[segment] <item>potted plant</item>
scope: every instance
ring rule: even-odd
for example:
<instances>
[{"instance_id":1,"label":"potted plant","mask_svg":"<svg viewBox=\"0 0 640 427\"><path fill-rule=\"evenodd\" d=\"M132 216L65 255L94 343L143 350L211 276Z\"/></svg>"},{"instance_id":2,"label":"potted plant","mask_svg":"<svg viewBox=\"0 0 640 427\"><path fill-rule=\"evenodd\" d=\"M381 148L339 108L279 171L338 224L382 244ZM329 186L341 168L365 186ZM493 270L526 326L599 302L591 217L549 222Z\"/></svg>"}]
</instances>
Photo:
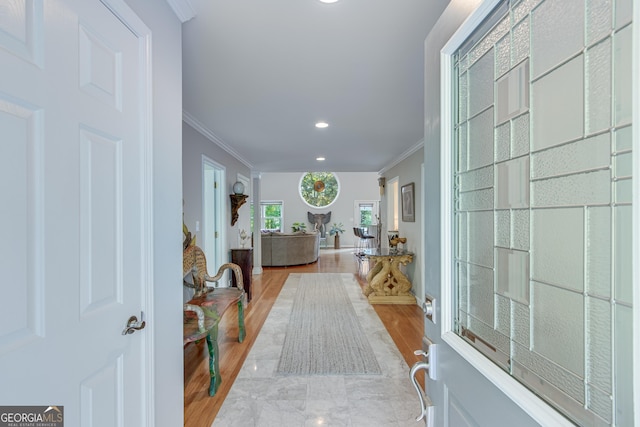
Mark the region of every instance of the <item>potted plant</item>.
<instances>
[{"instance_id":1,"label":"potted plant","mask_svg":"<svg viewBox=\"0 0 640 427\"><path fill-rule=\"evenodd\" d=\"M333 223L331 228L329 232L329 234L333 236L335 235L334 242L334 248L336 249L340 249L340 235L345 231L344 227L342 223Z\"/></svg>"},{"instance_id":2,"label":"potted plant","mask_svg":"<svg viewBox=\"0 0 640 427\"><path fill-rule=\"evenodd\" d=\"M292 231L295 232L305 232L306 230L306 223L302 222L294 222L292 225Z\"/></svg>"}]
</instances>

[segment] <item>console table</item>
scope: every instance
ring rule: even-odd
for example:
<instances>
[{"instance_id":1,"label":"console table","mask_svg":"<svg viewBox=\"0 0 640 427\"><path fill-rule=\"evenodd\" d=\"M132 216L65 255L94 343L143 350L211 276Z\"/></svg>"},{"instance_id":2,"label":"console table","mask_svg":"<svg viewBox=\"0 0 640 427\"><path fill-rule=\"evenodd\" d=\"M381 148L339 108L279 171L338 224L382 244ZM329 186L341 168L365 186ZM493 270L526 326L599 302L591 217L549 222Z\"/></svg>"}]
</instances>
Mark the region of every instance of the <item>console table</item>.
<instances>
[{"instance_id":1,"label":"console table","mask_svg":"<svg viewBox=\"0 0 640 427\"><path fill-rule=\"evenodd\" d=\"M412 285L409 279L400 269L400 265L407 265L413 261L413 253L403 250L384 249L367 249L362 252L362 256L370 260L374 264L367 275L367 285L363 291L371 304L416 304L416 299L410 292Z\"/></svg>"},{"instance_id":2,"label":"console table","mask_svg":"<svg viewBox=\"0 0 640 427\"><path fill-rule=\"evenodd\" d=\"M253 248L241 248L239 249L231 249L231 262L240 266L242 271L244 288L247 298L247 302L251 302L252 293L251 289L253 265ZM235 275L232 275L232 286L237 287Z\"/></svg>"}]
</instances>

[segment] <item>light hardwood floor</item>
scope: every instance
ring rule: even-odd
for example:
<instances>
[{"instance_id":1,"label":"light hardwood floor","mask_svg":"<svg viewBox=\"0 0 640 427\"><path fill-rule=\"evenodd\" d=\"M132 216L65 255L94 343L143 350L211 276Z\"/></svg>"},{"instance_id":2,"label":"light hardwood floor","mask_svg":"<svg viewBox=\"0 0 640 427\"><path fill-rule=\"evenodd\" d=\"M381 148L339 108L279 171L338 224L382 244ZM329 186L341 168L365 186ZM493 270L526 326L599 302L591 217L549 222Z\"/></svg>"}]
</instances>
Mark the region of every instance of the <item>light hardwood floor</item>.
<instances>
[{"instance_id":1,"label":"light hardwood floor","mask_svg":"<svg viewBox=\"0 0 640 427\"><path fill-rule=\"evenodd\" d=\"M215 418L262 326L281 289L290 273L336 272L356 274L362 287L365 283L365 277L359 275L352 248L339 249L321 249L319 261L309 265L283 268L265 267L262 275L253 275L252 290L252 300L245 310L245 324L247 335L243 343L238 343L237 311L236 307L228 309L220 324L218 337L222 382L215 396L209 397L208 392L209 380L207 351L205 342L188 344L184 350L184 405L185 427L209 427ZM423 312L418 305L375 305L374 308L409 366L419 360L412 352L421 348L423 332Z\"/></svg>"}]
</instances>

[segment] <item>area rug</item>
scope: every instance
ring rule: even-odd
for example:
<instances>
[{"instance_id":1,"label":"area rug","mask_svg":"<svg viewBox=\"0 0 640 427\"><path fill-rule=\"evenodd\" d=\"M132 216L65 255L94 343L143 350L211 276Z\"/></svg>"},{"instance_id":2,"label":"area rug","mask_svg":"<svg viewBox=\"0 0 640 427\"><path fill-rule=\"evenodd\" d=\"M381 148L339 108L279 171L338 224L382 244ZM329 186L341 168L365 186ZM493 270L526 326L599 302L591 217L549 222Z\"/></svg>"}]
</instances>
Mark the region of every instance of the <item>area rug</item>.
<instances>
[{"instance_id":1,"label":"area rug","mask_svg":"<svg viewBox=\"0 0 640 427\"><path fill-rule=\"evenodd\" d=\"M365 374L357 375L281 375L276 373L292 313L292 308L299 288L305 285L302 279L307 273L290 273L254 343L220 410L216 416L212 427L293 427L318 425L340 427L414 426L418 408L418 398L409 377L410 368L391 338L384 325L364 295L353 273L331 273L339 275L382 373L378 375Z\"/></svg>"},{"instance_id":2,"label":"area rug","mask_svg":"<svg viewBox=\"0 0 640 427\"><path fill-rule=\"evenodd\" d=\"M343 274L317 273L301 274L295 295L282 350L276 371L276 375L365 375L382 373L372 348L361 325L342 281Z\"/></svg>"}]
</instances>

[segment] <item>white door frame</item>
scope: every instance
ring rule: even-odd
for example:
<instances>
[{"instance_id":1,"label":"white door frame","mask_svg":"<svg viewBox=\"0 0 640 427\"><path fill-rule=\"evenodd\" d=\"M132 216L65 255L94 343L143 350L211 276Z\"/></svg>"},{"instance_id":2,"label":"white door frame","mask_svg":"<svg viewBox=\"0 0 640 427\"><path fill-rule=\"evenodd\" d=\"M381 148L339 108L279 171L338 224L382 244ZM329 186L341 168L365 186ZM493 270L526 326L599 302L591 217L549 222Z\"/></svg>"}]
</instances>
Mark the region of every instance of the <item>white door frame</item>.
<instances>
[{"instance_id":1,"label":"white door frame","mask_svg":"<svg viewBox=\"0 0 640 427\"><path fill-rule=\"evenodd\" d=\"M226 185L226 168L205 155L202 155L202 226L202 248L207 258L209 271L214 274L223 263L223 255L227 237L226 228L223 223L225 217L223 209L226 205L226 201L224 197ZM213 180L217 182L217 186L214 190L207 170L212 169L214 175ZM217 233L217 238L213 236ZM224 283L224 278L220 281Z\"/></svg>"},{"instance_id":2,"label":"white door frame","mask_svg":"<svg viewBox=\"0 0 640 427\"><path fill-rule=\"evenodd\" d=\"M142 263L141 270L143 286L142 307L146 321L146 333L142 334L144 342L141 357L145 366L143 392L140 401L147 427L156 425L155 418L155 351L155 321L154 298L153 229L154 219L153 204L153 104L152 100L153 88L151 47L152 41L152 32L124 0L100 0L137 38L143 52L144 58L140 65L140 78L144 83L141 87L142 110L141 115L144 125L140 134L143 150L142 156L144 167L140 174L142 179L141 192L142 197L141 212L142 216L140 236L144 250L141 257Z\"/></svg>"},{"instance_id":3,"label":"white door frame","mask_svg":"<svg viewBox=\"0 0 640 427\"><path fill-rule=\"evenodd\" d=\"M633 360L640 360L640 228L640 122L640 81L637 77L640 73L640 24L640 0L633 0L633 20L632 51L634 55L632 59L632 76L637 76L632 79L632 135L633 181L632 185L634 198L632 209L632 230L633 235L632 246L632 260L633 270L632 275L633 287ZM640 425L640 378L640 369L635 366L633 372L633 389L635 405L634 412L634 425Z\"/></svg>"},{"instance_id":4,"label":"white door frame","mask_svg":"<svg viewBox=\"0 0 640 427\"><path fill-rule=\"evenodd\" d=\"M144 361L143 366L145 366L143 391L144 395L140 396L147 427L156 425L155 418L155 339L154 281L153 228L154 221L153 200L153 106L152 98L153 88L151 47L152 37L152 32L124 0L101 0L101 2L135 34L144 52L144 59L140 65L140 76L144 84L141 88L142 114L144 124L141 135L143 154L144 169L141 173L142 181L142 222L141 239L144 250L141 269L143 277L143 310L147 320L147 332L144 336L144 344L141 356Z\"/></svg>"}]
</instances>

